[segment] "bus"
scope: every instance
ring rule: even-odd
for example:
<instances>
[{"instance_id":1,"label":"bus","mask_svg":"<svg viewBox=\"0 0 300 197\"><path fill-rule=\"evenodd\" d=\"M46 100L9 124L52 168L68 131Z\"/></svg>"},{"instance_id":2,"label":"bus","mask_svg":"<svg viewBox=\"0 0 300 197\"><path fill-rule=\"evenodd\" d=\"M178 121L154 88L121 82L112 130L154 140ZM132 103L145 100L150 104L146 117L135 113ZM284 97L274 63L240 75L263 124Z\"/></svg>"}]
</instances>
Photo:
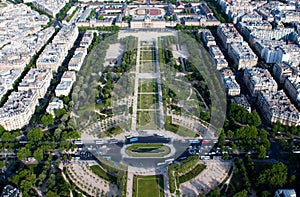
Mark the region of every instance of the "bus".
<instances>
[{"instance_id":1,"label":"bus","mask_svg":"<svg viewBox=\"0 0 300 197\"><path fill-rule=\"evenodd\" d=\"M76 145L82 145L83 144L82 140L75 140L74 143Z\"/></svg>"},{"instance_id":2,"label":"bus","mask_svg":"<svg viewBox=\"0 0 300 197\"><path fill-rule=\"evenodd\" d=\"M130 138L129 141L130 142L134 142L138 141L138 137L132 137L134 138Z\"/></svg>"}]
</instances>

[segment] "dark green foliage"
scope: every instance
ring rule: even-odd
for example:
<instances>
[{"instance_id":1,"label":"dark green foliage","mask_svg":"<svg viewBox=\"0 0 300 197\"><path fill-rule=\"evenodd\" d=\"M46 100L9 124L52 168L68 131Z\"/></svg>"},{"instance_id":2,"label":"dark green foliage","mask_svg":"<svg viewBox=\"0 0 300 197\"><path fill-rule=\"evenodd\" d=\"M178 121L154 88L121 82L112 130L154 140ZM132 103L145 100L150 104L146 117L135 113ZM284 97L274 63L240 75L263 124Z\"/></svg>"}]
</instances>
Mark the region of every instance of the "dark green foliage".
<instances>
[{"instance_id":1,"label":"dark green foliage","mask_svg":"<svg viewBox=\"0 0 300 197\"><path fill-rule=\"evenodd\" d=\"M241 122L239 123L247 124L253 126L258 126L261 124L261 120L260 117L256 111L253 111L250 113L244 108L234 103L231 103L228 108L228 113L227 113L229 120L234 121Z\"/></svg>"}]
</instances>

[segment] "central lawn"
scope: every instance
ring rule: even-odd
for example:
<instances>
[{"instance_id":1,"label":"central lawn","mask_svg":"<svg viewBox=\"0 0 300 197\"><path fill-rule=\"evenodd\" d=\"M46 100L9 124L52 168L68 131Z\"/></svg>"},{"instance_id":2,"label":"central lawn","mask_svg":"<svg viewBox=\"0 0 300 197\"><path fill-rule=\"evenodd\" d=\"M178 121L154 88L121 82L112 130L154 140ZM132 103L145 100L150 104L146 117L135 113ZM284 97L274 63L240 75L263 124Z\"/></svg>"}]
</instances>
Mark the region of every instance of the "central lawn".
<instances>
[{"instance_id":1,"label":"central lawn","mask_svg":"<svg viewBox=\"0 0 300 197\"><path fill-rule=\"evenodd\" d=\"M155 60L156 59L155 56L154 50L142 50L141 53L141 60Z\"/></svg>"},{"instance_id":2,"label":"central lawn","mask_svg":"<svg viewBox=\"0 0 300 197\"><path fill-rule=\"evenodd\" d=\"M161 176L134 176L133 185L133 197L162 197L164 196L163 177Z\"/></svg>"},{"instance_id":3,"label":"central lawn","mask_svg":"<svg viewBox=\"0 0 300 197\"><path fill-rule=\"evenodd\" d=\"M154 130L159 128L159 113L156 111L138 111L137 114L137 125L138 129L154 129Z\"/></svg>"},{"instance_id":4,"label":"central lawn","mask_svg":"<svg viewBox=\"0 0 300 197\"><path fill-rule=\"evenodd\" d=\"M140 73L152 73L156 72L155 66L155 62L151 61L141 61L140 64Z\"/></svg>"},{"instance_id":5,"label":"central lawn","mask_svg":"<svg viewBox=\"0 0 300 197\"><path fill-rule=\"evenodd\" d=\"M138 97L138 109L156 109L157 105L156 107L158 101L157 94L153 93L154 94L150 93L152 94L139 94Z\"/></svg>"},{"instance_id":6,"label":"central lawn","mask_svg":"<svg viewBox=\"0 0 300 197\"><path fill-rule=\"evenodd\" d=\"M139 81L139 85L138 90L140 93L145 92L157 92L157 84L156 80L152 79L140 79Z\"/></svg>"}]
</instances>

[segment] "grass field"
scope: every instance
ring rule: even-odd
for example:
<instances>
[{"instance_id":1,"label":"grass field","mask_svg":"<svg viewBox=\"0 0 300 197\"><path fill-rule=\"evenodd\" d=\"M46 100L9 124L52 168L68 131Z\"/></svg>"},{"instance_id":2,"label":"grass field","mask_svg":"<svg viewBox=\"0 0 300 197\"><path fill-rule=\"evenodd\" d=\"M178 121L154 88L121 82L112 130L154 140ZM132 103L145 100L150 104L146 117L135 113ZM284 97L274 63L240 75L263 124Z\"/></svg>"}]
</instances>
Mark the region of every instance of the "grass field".
<instances>
[{"instance_id":1,"label":"grass field","mask_svg":"<svg viewBox=\"0 0 300 197\"><path fill-rule=\"evenodd\" d=\"M117 184L117 178L106 172L99 166L97 165L92 165L94 166L90 166L91 171L93 172L100 177L115 184L116 182Z\"/></svg>"},{"instance_id":2,"label":"grass field","mask_svg":"<svg viewBox=\"0 0 300 197\"><path fill-rule=\"evenodd\" d=\"M138 111L137 114L137 125L138 129L157 129L159 128L158 123L159 123L158 120L159 115L157 111Z\"/></svg>"},{"instance_id":3,"label":"grass field","mask_svg":"<svg viewBox=\"0 0 300 197\"><path fill-rule=\"evenodd\" d=\"M156 59L155 56L154 50L142 50L141 53L141 60L145 61L146 60L155 60Z\"/></svg>"},{"instance_id":4,"label":"grass field","mask_svg":"<svg viewBox=\"0 0 300 197\"><path fill-rule=\"evenodd\" d=\"M162 197L164 196L163 177L161 176L134 176L133 185L133 197Z\"/></svg>"},{"instance_id":5,"label":"grass field","mask_svg":"<svg viewBox=\"0 0 300 197\"><path fill-rule=\"evenodd\" d=\"M138 90L140 93L145 92L157 92L157 84L156 80L152 79L140 79L139 81L139 85Z\"/></svg>"},{"instance_id":6,"label":"grass field","mask_svg":"<svg viewBox=\"0 0 300 197\"><path fill-rule=\"evenodd\" d=\"M140 73L152 73L156 72L155 67L155 62L149 61L141 61L140 64Z\"/></svg>"},{"instance_id":7,"label":"grass field","mask_svg":"<svg viewBox=\"0 0 300 197\"><path fill-rule=\"evenodd\" d=\"M138 97L138 109L155 109L157 108L158 96L156 93L152 93L148 94L139 94Z\"/></svg>"}]
</instances>

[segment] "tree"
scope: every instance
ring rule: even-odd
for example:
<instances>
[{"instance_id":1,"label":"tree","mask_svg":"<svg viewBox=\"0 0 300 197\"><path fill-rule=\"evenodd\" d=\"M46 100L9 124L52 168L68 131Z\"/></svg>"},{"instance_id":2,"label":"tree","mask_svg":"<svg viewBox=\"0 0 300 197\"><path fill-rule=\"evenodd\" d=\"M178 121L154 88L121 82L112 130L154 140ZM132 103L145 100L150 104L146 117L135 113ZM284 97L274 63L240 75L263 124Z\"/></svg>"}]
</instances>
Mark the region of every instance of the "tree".
<instances>
[{"instance_id":1,"label":"tree","mask_svg":"<svg viewBox=\"0 0 300 197\"><path fill-rule=\"evenodd\" d=\"M55 113L55 117L57 118L61 118L63 115L67 113L67 111L63 108L61 109L56 109L54 113Z\"/></svg>"},{"instance_id":2,"label":"tree","mask_svg":"<svg viewBox=\"0 0 300 197\"><path fill-rule=\"evenodd\" d=\"M15 139L13 135L9 132L4 132L1 137L2 141L13 141Z\"/></svg>"},{"instance_id":3,"label":"tree","mask_svg":"<svg viewBox=\"0 0 300 197\"><path fill-rule=\"evenodd\" d=\"M223 146L224 146L226 142L225 139L225 134L223 128L220 133L220 135L218 141L218 145L222 147Z\"/></svg>"},{"instance_id":4,"label":"tree","mask_svg":"<svg viewBox=\"0 0 300 197\"><path fill-rule=\"evenodd\" d=\"M272 196L270 192L268 191L262 191L261 196L262 197L271 197Z\"/></svg>"},{"instance_id":5,"label":"tree","mask_svg":"<svg viewBox=\"0 0 300 197\"><path fill-rule=\"evenodd\" d=\"M260 145L257 150L258 158L261 159L265 159L266 157L266 148L262 145Z\"/></svg>"},{"instance_id":6,"label":"tree","mask_svg":"<svg viewBox=\"0 0 300 197\"><path fill-rule=\"evenodd\" d=\"M42 149L40 148L39 148L35 150L33 154L34 158L39 162L43 160L43 158L44 154Z\"/></svg>"},{"instance_id":7,"label":"tree","mask_svg":"<svg viewBox=\"0 0 300 197\"><path fill-rule=\"evenodd\" d=\"M6 131L3 126L0 125L0 136Z\"/></svg>"},{"instance_id":8,"label":"tree","mask_svg":"<svg viewBox=\"0 0 300 197\"><path fill-rule=\"evenodd\" d=\"M18 151L17 156L19 160L22 160L32 155L31 154L31 153L29 149L25 147L23 147Z\"/></svg>"},{"instance_id":9,"label":"tree","mask_svg":"<svg viewBox=\"0 0 300 197\"><path fill-rule=\"evenodd\" d=\"M275 188L283 186L287 181L287 169L286 165L280 162L273 164L272 166L265 170L260 174L259 175L257 181L257 185L260 187L264 185L268 185L271 188Z\"/></svg>"},{"instance_id":10,"label":"tree","mask_svg":"<svg viewBox=\"0 0 300 197\"><path fill-rule=\"evenodd\" d=\"M27 136L28 140L31 141L39 141L41 140L43 136L43 132L41 128L36 128L29 130Z\"/></svg>"},{"instance_id":11,"label":"tree","mask_svg":"<svg viewBox=\"0 0 300 197\"><path fill-rule=\"evenodd\" d=\"M42 124L45 124L43 125L48 126L54 124L54 119L52 115L48 113L46 113L42 116L41 120Z\"/></svg>"},{"instance_id":12,"label":"tree","mask_svg":"<svg viewBox=\"0 0 300 197\"><path fill-rule=\"evenodd\" d=\"M235 197L247 197L248 192L245 190L243 190L239 192L232 196Z\"/></svg>"},{"instance_id":13,"label":"tree","mask_svg":"<svg viewBox=\"0 0 300 197\"><path fill-rule=\"evenodd\" d=\"M45 196L46 197L59 197L59 196L56 192L50 191L48 191Z\"/></svg>"}]
</instances>

